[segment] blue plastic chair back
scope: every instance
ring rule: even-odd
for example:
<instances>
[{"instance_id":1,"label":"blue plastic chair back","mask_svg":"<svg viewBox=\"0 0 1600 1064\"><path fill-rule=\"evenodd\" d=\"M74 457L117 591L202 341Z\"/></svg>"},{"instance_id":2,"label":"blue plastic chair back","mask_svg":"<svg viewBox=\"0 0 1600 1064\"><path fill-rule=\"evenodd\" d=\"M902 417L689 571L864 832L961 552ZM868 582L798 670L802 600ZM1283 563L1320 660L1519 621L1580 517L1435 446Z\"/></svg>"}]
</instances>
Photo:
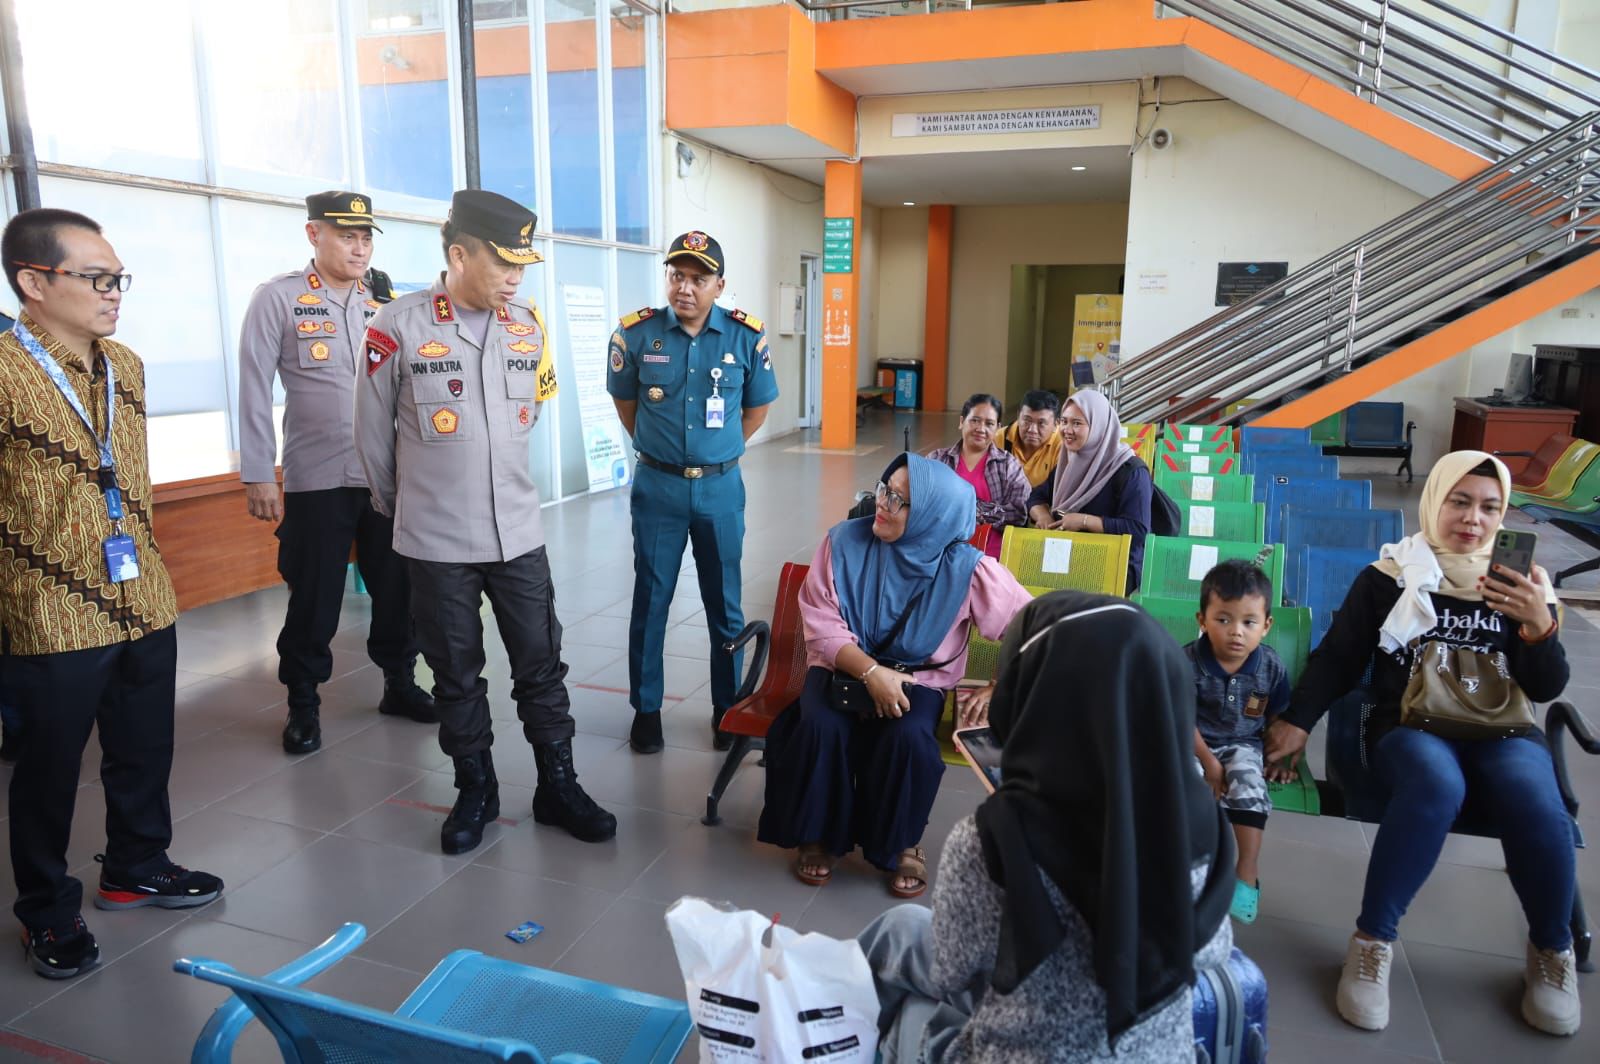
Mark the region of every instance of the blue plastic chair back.
<instances>
[{"instance_id":1,"label":"blue plastic chair back","mask_svg":"<svg viewBox=\"0 0 1600 1064\"><path fill-rule=\"evenodd\" d=\"M1383 447L1400 446L1405 443L1405 427L1404 404L1397 402L1358 402L1346 411L1345 440L1347 447Z\"/></svg>"},{"instance_id":2,"label":"blue plastic chair back","mask_svg":"<svg viewBox=\"0 0 1600 1064\"><path fill-rule=\"evenodd\" d=\"M1285 509L1282 521L1286 544L1292 554L1301 546L1359 547L1376 552L1384 544L1397 542L1404 534L1402 512L1397 509L1336 509L1290 506Z\"/></svg>"},{"instance_id":3,"label":"blue plastic chair back","mask_svg":"<svg viewBox=\"0 0 1600 1064\"><path fill-rule=\"evenodd\" d=\"M1361 548L1305 546L1293 551L1286 561L1286 567L1292 567L1292 574L1286 571L1286 579L1295 581L1291 586L1296 605L1309 607L1311 611L1310 647L1318 646L1331 624L1333 615L1342 605L1355 578L1378 557L1378 551Z\"/></svg>"},{"instance_id":4,"label":"blue plastic chair back","mask_svg":"<svg viewBox=\"0 0 1600 1064\"><path fill-rule=\"evenodd\" d=\"M1241 435L1242 450L1247 452L1256 447L1267 447L1279 445L1292 445L1311 446L1310 429L1255 427L1247 425L1242 428Z\"/></svg>"},{"instance_id":5,"label":"blue plastic chair back","mask_svg":"<svg viewBox=\"0 0 1600 1064\"><path fill-rule=\"evenodd\" d=\"M1258 488L1265 478L1275 475L1313 476L1325 479L1339 479L1338 458L1321 455L1319 449L1296 449L1292 450L1258 449L1241 455L1241 472L1256 475Z\"/></svg>"},{"instance_id":6,"label":"blue plastic chair back","mask_svg":"<svg viewBox=\"0 0 1600 1064\"><path fill-rule=\"evenodd\" d=\"M1307 508L1328 509L1367 509L1371 507L1372 484L1370 480L1338 480L1295 478L1274 479L1267 489L1266 504L1266 541L1281 541L1283 507L1291 505Z\"/></svg>"},{"instance_id":7,"label":"blue plastic chair back","mask_svg":"<svg viewBox=\"0 0 1600 1064\"><path fill-rule=\"evenodd\" d=\"M239 973L226 964L205 958L179 959L174 969L231 989L277 1041L285 1060L321 1064L386 1064L393 1061L426 1061L441 1064L481 1064L506 1061L522 1064L544 1064L544 1059L533 1046L505 1039L485 1037L434 1026L298 988Z\"/></svg>"}]
</instances>

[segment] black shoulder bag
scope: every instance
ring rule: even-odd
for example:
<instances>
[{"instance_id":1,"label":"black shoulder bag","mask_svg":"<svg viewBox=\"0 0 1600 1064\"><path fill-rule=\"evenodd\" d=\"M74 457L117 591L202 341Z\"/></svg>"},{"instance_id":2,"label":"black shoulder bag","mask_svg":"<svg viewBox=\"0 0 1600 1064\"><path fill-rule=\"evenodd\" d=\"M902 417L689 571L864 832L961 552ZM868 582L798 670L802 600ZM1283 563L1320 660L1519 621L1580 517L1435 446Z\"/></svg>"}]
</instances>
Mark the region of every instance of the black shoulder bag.
<instances>
[{"instance_id":1,"label":"black shoulder bag","mask_svg":"<svg viewBox=\"0 0 1600 1064\"><path fill-rule=\"evenodd\" d=\"M835 667L830 677L829 700L834 709L866 718L876 716L876 708L864 680L852 677ZM906 674L924 670L942 668L955 659L913 666L881 659L863 645L863 649L879 665ZM891 644L904 628L921 597L920 593L911 602L882 641L883 646Z\"/></svg>"}]
</instances>

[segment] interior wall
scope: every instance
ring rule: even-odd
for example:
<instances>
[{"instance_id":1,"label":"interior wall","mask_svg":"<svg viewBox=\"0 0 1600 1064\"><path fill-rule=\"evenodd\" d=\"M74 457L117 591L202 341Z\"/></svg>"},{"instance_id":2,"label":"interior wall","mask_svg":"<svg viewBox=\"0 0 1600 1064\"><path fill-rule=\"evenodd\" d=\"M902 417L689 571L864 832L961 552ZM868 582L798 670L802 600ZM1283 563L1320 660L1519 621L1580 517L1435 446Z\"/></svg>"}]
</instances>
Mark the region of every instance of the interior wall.
<instances>
[{"instance_id":1,"label":"interior wall","mask_svg":"<svg viewBox=\"0 0 1600 1064\"><path fill-rule=\"evenodd\" d=\"M864 275L862 289L873 292L876 309L873 331L875 358L923 358L924 351L927 268L927 239L929 212L927 207L885 207L877 209L878 231L877 273ZM861 360L859 386L871 386L874 368L868 360Z\"/></svg>"},{"instance_id":2,"label":"interior wall","mask_svg":"<svg viewBox=\"0 0 1600 1064\"><path fill-rule=\"evenodd\" d=\"M950 367L945 406L954 410L968 394L1005 387L1010 377L1008 344L1012 267L1018 265L1078 265L1120 262L1129 237L1126 203L1075 203L1015 206L964 206L955 208L953 224L950 329ZM931 406L939 397L927 397ZM1031 376L1031 347L1028 368Z\"/></svg>"},{"instance_id":3,"label":"interior wall","mask_svg":"<svg viewBox=\"0 0 1600 1064\"><path fill-rule=\"evenodd\" d=\"M666 136L659 156L663 161L663 225L668 237L696 228L713 235L722 245L727 262L727 284L719 305L742 308L764 320L773 319L779 283L802 284L801 253L820 254L823 211L821 186L693 143L695 159L686 176L678 177L675 156L677 137ZM774 324L769 330L769 348L781 391L755 441L795 431L801 413L803 360L802 337L779 335Z\"/></svg>"}]
</instances>

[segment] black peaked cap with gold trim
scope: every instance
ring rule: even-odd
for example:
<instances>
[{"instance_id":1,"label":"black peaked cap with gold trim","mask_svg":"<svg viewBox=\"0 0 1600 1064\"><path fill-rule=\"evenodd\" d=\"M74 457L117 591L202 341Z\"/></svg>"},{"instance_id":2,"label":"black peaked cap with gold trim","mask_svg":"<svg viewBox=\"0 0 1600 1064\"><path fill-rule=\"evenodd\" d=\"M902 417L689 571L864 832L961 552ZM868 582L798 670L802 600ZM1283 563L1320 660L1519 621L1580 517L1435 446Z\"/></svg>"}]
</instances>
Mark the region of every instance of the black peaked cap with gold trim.
<instances>
[{"instance_id":1,"label":"black peaked cap with gold trim","mask_svg":"<svg viewBox=\"0 0 1600 1064\"><path fill-rule=\"evenodd\" d=\"M485 190L467 189L454 192L448 221L461 232L482 239L506 262L516 265L530 265L544 261L533 245L533 234L537 221L535 213L521 204L504 196Z\"/></svg>"},{"instance_id":2,"label":"black peaked cap with gold trim","mask_svg":"<svg viewBox=\"0 0 1600 1064\"><path fill-rule=\"evenodd\" d=\"M703 231L696 230L682 234L670 244L665 260L668 264L679 257L689 257L701 263L719 275L723 275L725 265L723 253L719 242Z\"/></svg>"},{"instance_id":3,"label":"black peaked cap with gold trim","mask_svg":"<svg viewBox=\"0 0 1600 1064\"><path fill-rule=\"evenodd\" d=\"M310 195L305 198L308 220L323 221L342 227L359 227L382 231L374 222L370 199L364 195L356 192L331 190Z\"/></svg>"}]
</instances>

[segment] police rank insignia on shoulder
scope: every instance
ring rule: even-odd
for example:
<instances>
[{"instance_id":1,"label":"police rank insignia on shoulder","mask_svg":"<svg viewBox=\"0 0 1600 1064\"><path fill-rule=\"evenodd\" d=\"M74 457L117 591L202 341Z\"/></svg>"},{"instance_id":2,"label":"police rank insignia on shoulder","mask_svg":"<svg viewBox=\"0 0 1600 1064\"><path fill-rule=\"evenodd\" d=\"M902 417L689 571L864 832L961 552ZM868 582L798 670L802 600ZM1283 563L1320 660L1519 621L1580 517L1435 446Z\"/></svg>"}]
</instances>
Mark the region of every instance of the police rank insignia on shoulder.
<instances>
[{"instance_id":1,"label":"police rank insignia on shoulder","mask_svg":"<svg viewBox=\"0 0 1600 1064\"><path fill-rule=\"evenodd\" d=\"M623 329L630 328L642 321L646 320L654 316L656 312L654 308L646 307L622 317L620 323Z\"/></svg>"},{"instance_id":2,"label":"police rank insignia on shoulder","mask_svg":"<svg viewBox=\"0 0 1600 1064\"><path fill-rule=\"evenodd\" d=\"M433 304L433 310L435 322L441 324L455 322L455 317L452 304L447 294L441 292L434 297Z\"/></svg>"},{"instance_id":3,"label":"police rank insignia on shoulder","mask_svg":"<svg viewBox=\"0 0 1600 1064\"><path fill-rule=\"evenodd\" d=\"M764 328L764 323L758 318L740 309L735 309L729 312L729 316L750 328L759 332Z\"/></svg>"}]
</instances>

